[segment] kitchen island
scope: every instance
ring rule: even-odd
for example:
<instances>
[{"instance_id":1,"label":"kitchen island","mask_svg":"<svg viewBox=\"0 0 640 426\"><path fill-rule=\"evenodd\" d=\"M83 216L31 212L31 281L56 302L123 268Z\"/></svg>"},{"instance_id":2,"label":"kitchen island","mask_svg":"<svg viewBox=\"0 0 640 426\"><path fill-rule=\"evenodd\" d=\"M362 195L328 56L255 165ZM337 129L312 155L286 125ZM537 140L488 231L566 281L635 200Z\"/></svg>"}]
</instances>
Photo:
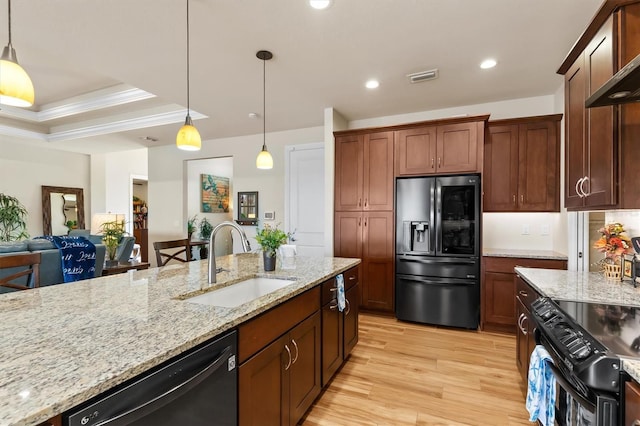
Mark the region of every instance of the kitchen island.
<instances>
[{"instance_id":1,"label":"kitchen island","mask_svg":"<svg viewBox=\"0 0 640 426\"><path fill-rule=\"evenodd\" d=\"M602 273L552 270L516 267L515 272L542 295L557 300L600 303L607 304L616 304L640 307L640 288L634 288L630 280L623 281L606 279ZM640 381L640 360L623 358L622 363L623 369L629 373L636 381Z\"/></svg>"},{"instance_id":2,"label":"kitchen island","mask_svg":"<svg viewBox=\"0 0 640 426\"><path fill-rule=\"evenodd\" d=\"M316 286L326 280L359 264L360 259L296 257L295 268L264 273L260 255L249 253L216 258L218 266L227 270L217 274L217 284L207 285L207 261L195 261L66 284L7 294L0 296L0 412L0 425L36 425L164 362ZM235 308L225 308L185 302L184 298L228 285L257 275L291 279L292 284Z\"/></svg>"}]
</instances>

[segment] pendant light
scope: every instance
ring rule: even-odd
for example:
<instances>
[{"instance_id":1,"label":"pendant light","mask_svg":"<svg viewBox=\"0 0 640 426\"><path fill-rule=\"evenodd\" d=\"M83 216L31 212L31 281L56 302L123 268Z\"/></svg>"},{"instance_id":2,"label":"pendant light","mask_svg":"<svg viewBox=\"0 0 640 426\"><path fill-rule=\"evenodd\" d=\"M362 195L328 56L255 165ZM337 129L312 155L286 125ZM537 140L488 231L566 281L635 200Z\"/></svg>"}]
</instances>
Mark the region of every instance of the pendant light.
<instances>
[{"instance_id":1,"label":"pendant light","mask_svg":"<svg viewBox=\"0 0 640 426\"><path fill-rule=\"evenodd\" d=\"M190 72L189 61L190 42L189 33L189 0L187 0L186 14L187 16L187 35L186 39L187 41L186 45L187 49L186 59L186 67L187 73L186 77L187 87L187 113L184 125L180 129L176 138L176 144L179 149L190 151L196 151L201 149L201 137L195 126L194 127L190 115L190 80L189 76Z\"/></svg>"},{"instance_id":2,"label":"pendant light","mask_svg":"<svg viewBox=\"0 0 640 426\"><path fill-rule=\"evenodd\" d=\"M257 52L256 56L263 61L263 144L262 149L256 160L256 167L259 169L273 169L273 159L266 146L266 61L272 59L273 55L270 51L262 50Z\"/></svg>"},{"instance_id":3,"label":"pendant light","mask_svg":"<svg viewBox=\"0 0 640 426\"><path fill-rule=\"evenodd\" d=\"M4 47L2 55L0 58L0 104L21 107L29 107L33 105L34 99L34 90L32 82L25 70L19 65L15 50L12 45L11 22L11 0L8 0L8 45Z\"/></svg>"}]
</instances>

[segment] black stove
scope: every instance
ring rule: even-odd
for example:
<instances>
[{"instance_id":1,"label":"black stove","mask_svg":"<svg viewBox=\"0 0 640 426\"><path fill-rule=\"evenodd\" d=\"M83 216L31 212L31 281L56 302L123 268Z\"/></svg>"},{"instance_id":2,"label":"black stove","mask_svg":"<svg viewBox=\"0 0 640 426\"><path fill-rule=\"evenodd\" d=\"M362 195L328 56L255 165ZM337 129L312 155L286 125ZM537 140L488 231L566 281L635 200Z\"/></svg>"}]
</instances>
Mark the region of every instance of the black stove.
<instances>
[{"instance_id":1,"label":"black stove","mask_svg":"<svg viewBox=\"0 0 640 426\"><path fill-rule=\"evenodd\" d=\"M544 345L553 360L550 367L557 381L559 392L556 402L556 424L561 426L579 424L601 426L615 426L623 416L620 412L622 406L620 402L624 381L630 379L621 370L621 359L626 358L640 359L640 307L569 301L558 301L543 297L531 304L531 314L536 325L535 333L536 343Z\"/></svg>"}]
</instances>

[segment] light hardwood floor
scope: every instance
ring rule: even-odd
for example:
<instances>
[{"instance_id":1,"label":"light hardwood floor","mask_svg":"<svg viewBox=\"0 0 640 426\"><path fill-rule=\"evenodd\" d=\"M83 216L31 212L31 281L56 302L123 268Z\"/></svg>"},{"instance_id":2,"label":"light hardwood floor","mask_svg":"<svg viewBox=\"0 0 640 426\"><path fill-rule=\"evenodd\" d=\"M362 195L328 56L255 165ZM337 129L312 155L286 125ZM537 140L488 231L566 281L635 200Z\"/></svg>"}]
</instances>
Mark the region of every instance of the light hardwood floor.
<instances>
[{"instance_id":1,"label":"light hardwood floor","mask_svg":"<svg viewBox=\"0 0 640 426\"><path fill-rule=\"evenodd\" d=\"M306 426L327 425L533 425L528 420L520 377L515 364L515 336L444 328L401 322L389 317L361 314L360 318L359 341L351 356L323 394L308 413L302 424Z\"/></svg>"}]
</instances>

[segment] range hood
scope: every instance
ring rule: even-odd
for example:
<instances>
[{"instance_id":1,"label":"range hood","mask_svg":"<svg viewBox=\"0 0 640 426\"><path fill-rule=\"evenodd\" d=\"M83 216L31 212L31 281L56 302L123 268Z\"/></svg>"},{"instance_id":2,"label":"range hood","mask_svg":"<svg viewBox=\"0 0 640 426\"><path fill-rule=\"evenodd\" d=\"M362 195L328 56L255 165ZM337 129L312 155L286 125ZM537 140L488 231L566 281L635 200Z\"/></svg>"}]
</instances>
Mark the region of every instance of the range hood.
<instances>
[{"instance_id":1,"label":"range hood","mask_svg":"<svg viewBox=\"0 0 640 426\"><path fill-rule=\"evenodd\" d=\"M585 102L585 107L588 108L636 102L640 101L640 55L638 55L612 77L600 88L589 97Z\"/></svg>"}]
</instances>

